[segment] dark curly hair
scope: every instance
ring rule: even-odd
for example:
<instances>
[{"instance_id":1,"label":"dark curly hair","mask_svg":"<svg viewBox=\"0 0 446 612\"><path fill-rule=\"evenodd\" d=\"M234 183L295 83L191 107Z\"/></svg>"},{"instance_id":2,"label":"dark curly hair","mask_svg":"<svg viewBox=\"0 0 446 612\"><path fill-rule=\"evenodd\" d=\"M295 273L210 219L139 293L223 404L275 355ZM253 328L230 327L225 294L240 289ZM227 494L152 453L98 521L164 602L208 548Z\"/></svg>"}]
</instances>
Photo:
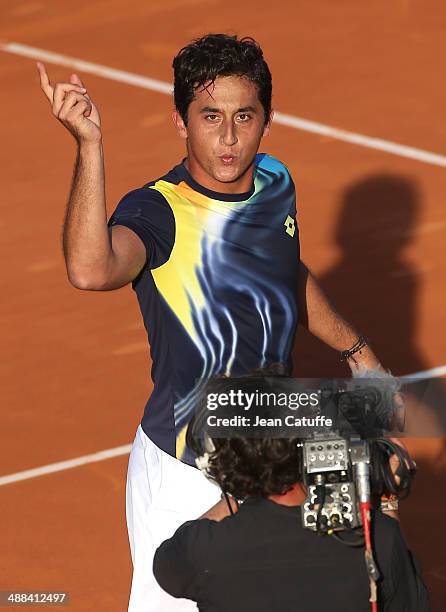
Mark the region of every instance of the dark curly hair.
<instances>
[{"instance_id":1,"label":"dark curly hair","mask_svg":"<svg viewBox=\"0 0 446 612\"><path fill-rule=\"evenodd\" d=\"M235 75L246 77L256 86L259 99L264 109L265 123L268 123L271 109L272 85L272 79L271 74L260 47L256 41L250 37L239 38L235 35L217 34L209 34L191 42L180 50L173 60L174 78L174 97L175 105L185 124L187 124L187 113L189 105L194 98L195 92L198 88L206 88L214 83L218 77Z\"/></svg>"},{"instance_id":2,"label":"dark curly hair","mask_svg":"<svg viewBox=\"0 0 446 612\"><path fill-rule=\"evenodd\" d=\"M210 454L207 472L219 485L223 491L232 495L238 499L244 499L248 497L265 497L284 494L298 481L302 481L303 473L303 464L302 447L298 446L299 440L287 438L247 438L235 437L228 439L218 438L213 440L216 451Z\"/></svg>"}]
</instances>

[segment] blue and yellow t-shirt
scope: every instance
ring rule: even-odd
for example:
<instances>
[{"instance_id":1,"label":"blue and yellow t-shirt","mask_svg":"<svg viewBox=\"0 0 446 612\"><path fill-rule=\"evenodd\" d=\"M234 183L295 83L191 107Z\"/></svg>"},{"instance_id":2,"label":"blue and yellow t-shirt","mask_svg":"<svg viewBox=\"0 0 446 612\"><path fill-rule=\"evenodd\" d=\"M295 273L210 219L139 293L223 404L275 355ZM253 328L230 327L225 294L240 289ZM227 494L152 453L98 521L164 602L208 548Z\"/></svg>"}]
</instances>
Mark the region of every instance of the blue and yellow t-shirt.
<instances>
[{"instance_id":1,"label":"blue and yellow t-shirt","mask_svg":"<svg viewBox=\"0 0 446 612\"><path fill-rule=\"evenodd\" d=\"M203 381L217 374L243 375L254 369L276 362L289 363L297 322L297 283L299 263L299 236L295 222L296 210L295 188L287 168L271 156L260 154L256 157L253 187L250 192L239 194L224 194L211 191L198 184L181 163L159 179L129 193L121 200L109 221L109 225L126 225L140 237L147 249L146 265L132 284L138 299L151 347L153 391L146 405L141 425L144 431L161 449L190 464L194 460L185 447L185 432Z\"/></svg>"}]
</instances>

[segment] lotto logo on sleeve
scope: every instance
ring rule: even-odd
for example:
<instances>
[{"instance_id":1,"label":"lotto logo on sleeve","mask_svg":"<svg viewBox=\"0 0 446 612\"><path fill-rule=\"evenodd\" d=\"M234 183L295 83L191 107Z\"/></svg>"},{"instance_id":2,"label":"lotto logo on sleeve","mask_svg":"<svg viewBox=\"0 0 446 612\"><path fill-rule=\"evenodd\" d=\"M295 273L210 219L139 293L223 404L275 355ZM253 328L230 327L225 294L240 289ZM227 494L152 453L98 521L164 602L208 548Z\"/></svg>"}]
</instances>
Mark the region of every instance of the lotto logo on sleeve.
<instances>
[{"instance_id":1,"label":"lotto logo on sleeve","mask_svg":"<svg viewBox=\"0 0 446 612\"><path fill-rule=\"evenodd\" d=\"M294 236L295 232L295 220L289 215L288 215L284 223L285 229L286 229L286 233L292 237Z\"/></svg>"}]
</instances>

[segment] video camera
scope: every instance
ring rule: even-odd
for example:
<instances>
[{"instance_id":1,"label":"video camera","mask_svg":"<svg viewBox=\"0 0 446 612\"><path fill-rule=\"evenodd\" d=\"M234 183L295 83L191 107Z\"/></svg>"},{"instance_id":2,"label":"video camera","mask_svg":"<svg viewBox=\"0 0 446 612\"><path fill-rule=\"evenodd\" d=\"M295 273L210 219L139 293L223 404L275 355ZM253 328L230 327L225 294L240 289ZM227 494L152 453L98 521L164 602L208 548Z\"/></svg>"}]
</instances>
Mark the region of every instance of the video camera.
<instances>
[{"instance_id":1,"label":"video camera","mask_svg":"<svg viewBox=\"0 0 446 612\"><path fill-rule=\"evenodd\" d=\"M303 503L302 519L304 527L320 533L330 533L335 531L350 530L362 525L358 502L358 477L363 480L361 468L370 463L370 450L368 441L356 437L320 436L315 434L314 438L303 443L304 482L307 489L307 500ZM370 494L370 486L365 488Z\"/></svg>"},{"instance_id":2,"label":"video camera","mask_svg":"<svg viewBox=\"0 0 446 612\"><path fill-rule=\"evenodd\" d=\"M303 505L302 518L304 527L316 532L330 534L341 531L350 531L361 526L363 522L360 510L360 502L387 495L407 495L410 484L411 459L402 447L382 436L389 431L401 432L404 428L404 404L395 396L399 386L396 379L387 377L381 379L351 380L341 383L337 381L324 381L319 390L320 410L331 415L336 427L329 431L314 431L309 438L301 442L303 457L303 478L307 491L307 498ZM389 459L394 453L400 460L399 476L400 480L398 485L390 466Z\"/></svg>"}]
</instances>

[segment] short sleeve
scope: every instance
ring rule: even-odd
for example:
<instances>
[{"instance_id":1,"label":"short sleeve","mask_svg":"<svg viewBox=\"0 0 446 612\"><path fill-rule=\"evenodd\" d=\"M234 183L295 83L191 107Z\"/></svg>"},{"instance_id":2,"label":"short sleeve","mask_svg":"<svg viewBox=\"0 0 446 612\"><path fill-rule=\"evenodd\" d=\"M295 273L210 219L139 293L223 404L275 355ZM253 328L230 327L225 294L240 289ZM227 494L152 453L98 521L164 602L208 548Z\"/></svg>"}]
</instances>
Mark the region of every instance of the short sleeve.
<instances>
[{"instance_id":1,"label":"short sleeve","mask_svg":"<svg viewBox=\"0 0 446 612\"><path fill-rule=\"evenodd\" d=\"M136 233L145 245L147 257L146 261L149 268L154 269L160 267L169 259L175 240L175 222L173 213L169 205L161 193L149 187L143 187L130 192L123 197L108 221L108 226L122 225L127 227Z\"/></svg>"},{"instance_id":2,"label":"short sleeve","mask_svg":"<svg viewBox=\"0 0 446 612\"><path fill-rule=\"evenodd\" d=\"M200 519L184 523L171 538L163 542L155 552L153 564L153 572L156 579L162 588L173 597L186 598L197 601L199 597L199 587L202 570L200 560L207 557L209 549L210 538L213 522L206 519Z\"/></svg>"}]
</instances>

